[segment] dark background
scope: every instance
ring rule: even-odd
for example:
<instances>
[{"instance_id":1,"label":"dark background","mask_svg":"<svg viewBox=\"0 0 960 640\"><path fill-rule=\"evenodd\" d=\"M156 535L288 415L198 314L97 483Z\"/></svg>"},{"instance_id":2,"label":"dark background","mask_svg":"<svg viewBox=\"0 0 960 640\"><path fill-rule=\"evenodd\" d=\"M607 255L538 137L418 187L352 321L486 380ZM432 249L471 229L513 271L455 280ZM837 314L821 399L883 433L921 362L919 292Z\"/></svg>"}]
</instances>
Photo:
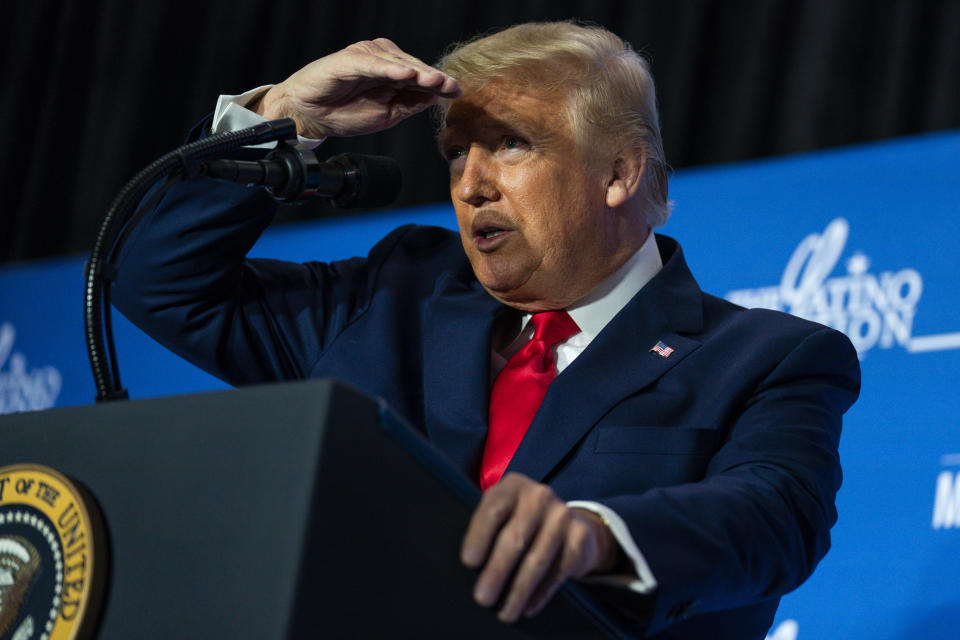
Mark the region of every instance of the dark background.
<instances>
[{"instance_id":1,"label":"dark background","mask_svg":"<svg viewBox=\"0 0 960 640\"><path fill-rule=\"evenodd\" d=\"M385 36L425 61L434 61L447 44L485 30L527 20L578 18L600 23L625 38L651 60L658 91L666 153L673 168L727 162L960 127L960 1L728 0L462 2L223 0L184 2L111 0L5 0L0 21L0 123L0 262L88 251L101 216L124 183L150 161L180 144L188 128L213 109L218 93L237 93L267 82L278 82L307 62L357 40ZM325 142L324 155L347 150L396 156L404 170L404 187L398 207L447 199L445 168L433 146L428 118L420 116L378 135ZM285 208L281 220L343 214L323 203Z\"/></svg>"}]
</instances>

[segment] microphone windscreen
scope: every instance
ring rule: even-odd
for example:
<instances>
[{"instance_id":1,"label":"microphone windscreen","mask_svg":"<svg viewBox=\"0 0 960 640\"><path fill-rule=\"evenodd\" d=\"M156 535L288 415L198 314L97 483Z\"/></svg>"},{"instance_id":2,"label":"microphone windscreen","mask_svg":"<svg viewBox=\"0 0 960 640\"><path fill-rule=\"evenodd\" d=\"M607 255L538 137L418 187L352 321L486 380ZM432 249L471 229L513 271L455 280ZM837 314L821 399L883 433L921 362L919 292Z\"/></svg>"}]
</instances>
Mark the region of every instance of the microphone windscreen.
<instances>
[{"instance_id":1,"label":"microphone windscreen","mask_svg":"<svg viewBox=\"0 0 960 640\"><path fill-rule=\"evenodd\" d=\"M356 207L367 208L381 207L391 204L398 196L401 188L402 178L399 164L391 157L350 153L344 153L331 158L330 161L352 168L353 179L357 181L349 196L337 198L335 202L339 207L350 208Z\"/></svg>"}]
</instances>

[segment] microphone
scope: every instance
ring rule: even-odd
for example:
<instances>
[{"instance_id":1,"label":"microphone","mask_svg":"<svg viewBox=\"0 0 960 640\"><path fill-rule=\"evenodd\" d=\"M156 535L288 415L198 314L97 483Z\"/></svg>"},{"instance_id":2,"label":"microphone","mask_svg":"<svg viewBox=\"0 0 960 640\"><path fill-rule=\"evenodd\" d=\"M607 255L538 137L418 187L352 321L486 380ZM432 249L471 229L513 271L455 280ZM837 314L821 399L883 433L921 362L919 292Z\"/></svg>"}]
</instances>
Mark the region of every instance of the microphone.
<instances>
[{"instance_id":1,"label":"microphone","mask_svg":"<svg viewBox=\"0 0 960 640\"><path fill-rule=\"evenodd\" d=\"M245 183L252 186L264 185L272 196L279 201L288 202L305 197L328 197L337 206L343 208L363 207L368 208L386 206L395 200L401 188L401 175L398 163L390 157L348 153L343 153L321 162L313 151L301 150L281 142L276 149L262 159L251 161L217 159L198 162L199 173L213 178Z\"/></svg>"}]
</instances>

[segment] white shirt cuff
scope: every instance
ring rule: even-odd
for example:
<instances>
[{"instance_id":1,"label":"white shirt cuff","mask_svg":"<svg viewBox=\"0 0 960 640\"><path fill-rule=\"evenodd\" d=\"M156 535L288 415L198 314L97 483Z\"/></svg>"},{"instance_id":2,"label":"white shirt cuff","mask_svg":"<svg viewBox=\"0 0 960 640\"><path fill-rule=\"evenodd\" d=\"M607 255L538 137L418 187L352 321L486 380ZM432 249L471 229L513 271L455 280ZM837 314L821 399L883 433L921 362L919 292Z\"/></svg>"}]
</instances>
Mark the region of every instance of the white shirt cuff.
<instances>
[{"instance_id":1,"label":"white shirt cuff","mask_svg":"<svg viewBox=\"0 0 960 640\"><path fill-rule=\"evenodd\" d=\"M599 576L588 576L580 581L622 586L641 594L650 594L657 588L657 582L644 557L632 537L626 524L618 514L607 506L591 501L578 501L566 502L568 507L585 509L593 512L601 516L615 539L635 568L636 576L603 575Z\"/></svg>"},{"instance_id":2,"label":"white shirt cuff","mask_svg":"<svg viewBox=\"0 0 960 640\"><path fill-rule=\"evenodd\" d=\"M214 134L245 129L267 121L264 117L246 108L246 106L269 90L273 85L264 85L238 95L220 95L217 102L211 130ZM319 139L306 138L298 135L298 147L306 149L314 149L323 142L323 138ZM256 145L250 145L254 148L272 148L276 146L276 142L269 142Z\"/></svg>"}]
</instances>

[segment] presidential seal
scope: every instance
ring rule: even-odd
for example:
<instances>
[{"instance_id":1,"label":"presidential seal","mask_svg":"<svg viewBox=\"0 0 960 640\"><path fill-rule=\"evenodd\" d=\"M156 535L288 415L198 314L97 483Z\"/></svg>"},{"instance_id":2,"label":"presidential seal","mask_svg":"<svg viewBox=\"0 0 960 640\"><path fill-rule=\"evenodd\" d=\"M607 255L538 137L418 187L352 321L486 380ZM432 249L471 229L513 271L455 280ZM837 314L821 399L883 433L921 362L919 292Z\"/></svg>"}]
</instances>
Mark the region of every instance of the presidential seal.
<instances>
[{"instance_id":1,"label":"presidential seal","mask_svg":"<svg viewBox=\"0 0 960 640\"><path fill-rule=\"evenodd\" d=\"M0 468L0 640L83 640L92 637L97 620L105 572L104 537L94 502L67 478L52 469L37 465L24 464Z\"/></svg>"}]
</instances>

